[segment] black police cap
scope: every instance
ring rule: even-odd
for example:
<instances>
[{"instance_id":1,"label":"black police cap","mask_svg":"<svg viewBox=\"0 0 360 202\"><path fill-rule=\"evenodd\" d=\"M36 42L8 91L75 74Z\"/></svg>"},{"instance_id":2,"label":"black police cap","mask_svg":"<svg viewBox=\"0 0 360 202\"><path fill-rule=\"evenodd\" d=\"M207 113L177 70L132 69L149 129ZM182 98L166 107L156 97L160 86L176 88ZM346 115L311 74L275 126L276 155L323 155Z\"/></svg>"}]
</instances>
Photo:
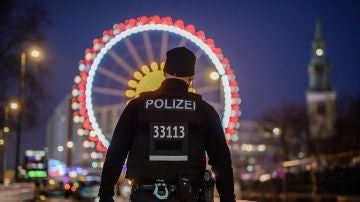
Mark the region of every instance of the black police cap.
<instances>
[{"instance_id":1,"label":"black police cap","mask_svg":"<svg viewBox=\"0 0 360 202\"><path fill-rule=\"evenodd\" d=\"M180 47L169 50L166 55L167 57L164 68L164 72L174 76L181 77L193 76L195 74L194 70L196 58L193 52L192 52L188 49L184 47Z\"/></svg>"}]
</instances>

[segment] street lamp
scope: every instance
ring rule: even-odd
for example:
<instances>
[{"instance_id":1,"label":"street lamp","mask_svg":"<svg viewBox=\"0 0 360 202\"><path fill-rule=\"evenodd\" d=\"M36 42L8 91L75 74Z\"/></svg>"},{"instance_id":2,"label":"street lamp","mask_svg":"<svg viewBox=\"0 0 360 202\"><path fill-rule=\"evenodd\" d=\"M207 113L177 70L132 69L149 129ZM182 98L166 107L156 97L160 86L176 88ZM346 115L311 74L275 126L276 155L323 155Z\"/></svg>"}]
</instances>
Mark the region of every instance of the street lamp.
<instances>
[{"instance_id":1,"label":"street lamp","mask_svg":"<svg viewBox=\"0 0 360 202\"><path fill-rule=\"evenodd\" d=\"M59 152L63 152L64 151L64 147L62 146L58 146L57 149Z\"/></svg>"},{"instance_id":2,"label":"street lamp","mask_svg":"<svg viewBox=\"0 0 360 202\"><path fill-rule=\"evenodd\" d=\"M11 102L10 105L10 109L13 110L17 110L19 108L19 104L16 102Z\"/></svg>"},{"instance_id":3,"label":"street lamp","mask_svg":"<svg viewBox=\"0 0 360 202\"><path fill-rule=\"evenodd\" d=\"M272 131L275 137L279 137L281 134L281 129L277 127L273 128L273 131Z\"/></svg>"},{"instance_id":4,"label":"street lamp","mask_svg":"<svg viewBox=\"0 0 360 202\"><path fill-rule=\"evenodd\" d=\"M21 141L21 135L22 117L25 106L23 95L24 97L25 83L25 74L27 59L28 55L31 59L40 59L41 53L40 49L34 47L26 51L22 51L21 53L19 83L19 93L18 97L21 108L18 112L16 143L15 160L15 179L18 180L19 178L18 168L20 163L19 158L20 149Z\"/></svg>"},{"instance_id":5,"label":"street lamp","mask_svg":"<svg viewBox=\"0 0 360 202\"><path fill-rule=\"evenodd\" d=\"M10 128L8 126L4 126L3 131L5 133L9 133L10 132Z\"/></svg>"},{"instance_id":6,"label":"street lamp","mask_svg":"<svg viewBox=\"0 0 360 202\"><path fill-rule=\"evenodd\" d=\"M16 101L12 101L8 102L5 106L4 111L4 124L2 129L4 134L10 132L10 129L8 125L9 112L12 111L17 111L19 108L19 103Z\"/></svg>"},{"instance_id":7,"label":"street lamp","mask_svg":"<svg viewBox=\"0 0 360 202\"><path fill-rule=\"evenodd\" d=\"M74 144L72 141L68 141L67 144L66 144L69 149L73 148Z\"/></svg>"},{"instance_id":8,"label":"street lamp","mask_svg":"<svg viewBox=\"0 0 360 202\"><path fill-rule=\"evenodd\" d=\"M218 73L214 71L209 74L211 75L209 75L212 80L218 80L220 76L219 73Z\"/></svg>"},{"instance_id":9,"label":"street lamp","mask_svg":"<svg viewBox=\"0 0 360 202\"><path fill-rule=\"evenodd\" d=\"M2 168L2 176L1 176L4 182L6 181L5 178L5 174L7 167L6 142L6 137L5 135L10 132L10 129L8 125L9 113L11 111L16 111L19 109L19 105L18 102L14 101L11 101L6 104L5 103L4 112L4 124L2 130L2 135L0 139L0 146L4 147L3 148L2 151L3 151L2 155L3 159L2 157L3 164L1 170Z\"/></svg>"},{"instance_id":10,"label":"street lamp","mask_svg":"<svg viewBox=\"0 0 360 202\"><path fill-rule=\"evenodd\" d=\"M39 49L32 49L30 52L31 57L35 58L39 58L41 55L41 53Z\"/></svg>"}]
</instances>

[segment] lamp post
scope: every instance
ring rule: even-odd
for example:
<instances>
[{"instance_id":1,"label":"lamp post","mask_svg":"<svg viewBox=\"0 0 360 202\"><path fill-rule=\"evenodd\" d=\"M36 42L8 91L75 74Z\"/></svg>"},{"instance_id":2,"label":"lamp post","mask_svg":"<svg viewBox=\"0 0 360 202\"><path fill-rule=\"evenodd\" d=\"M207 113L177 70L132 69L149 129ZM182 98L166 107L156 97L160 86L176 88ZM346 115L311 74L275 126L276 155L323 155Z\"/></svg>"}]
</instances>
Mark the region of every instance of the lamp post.
<instances>
[{"instance_id":1,"label":"lamp post","mask_svg":"<svg viewBox=\"0 0 360 202\"><path fill-rule=\"evenodd\" d=\"M22 118L25 107L24 97L25 89L25 73L27 60L28 52L22 50L21 55L19 77L19 92L18 97L20 106L22 106L20 110L19 108L18 114L17 127L16 140L15 161L15 179L19 181L19 174L18 169L20 162L20 157L19 157L21 141L21 140ZM40 57L42 55L41 54L40 50L36 48L32 48L29 52L29 56L32 58L36 59Z\"/></svg>"},{"instance_id":2,"label":"lamp post","mask_svg":"<svg viewBox=\"0 0 360 202\"><path fill-rule=\"evenodd\" d=\"M0 139L0 146L2 146L2 160L3 165L1 169L2 169L2 178L4 183L6 183L6 178L5 180L6 175L5 175L7 167L7 161L6 146L7 142L6 138L6 134L10 132L9 121L8 122L9 116L9 112L12 111L17 111L19 108L19 103L15 101L10 101L9 103L5 105L4 110L4 123L1 130L2 130L2 136Z\"/></svg>"}]
</instances>

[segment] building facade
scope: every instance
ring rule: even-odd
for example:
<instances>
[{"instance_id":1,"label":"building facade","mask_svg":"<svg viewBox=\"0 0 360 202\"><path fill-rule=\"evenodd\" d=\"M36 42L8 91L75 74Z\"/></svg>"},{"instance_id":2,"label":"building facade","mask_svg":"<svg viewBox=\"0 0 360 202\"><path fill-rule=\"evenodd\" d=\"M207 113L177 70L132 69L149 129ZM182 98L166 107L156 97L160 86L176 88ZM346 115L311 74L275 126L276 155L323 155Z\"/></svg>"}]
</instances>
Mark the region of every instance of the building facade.
<instances>
[{"instance_id":1,"label":"building facade","mask_svg":"<svg viewBox=\"0 0 360 202\"><path fill-rule=\"evenodd\" d=\"M69 166L76 165L83 165L84 163L83 153L82 140L81 136L76 135L77 128L72 119L71 100L71 96L68 94L56 107L53 113L49 118L47 123L47 127L46 144L48 151L47 155L48 159L53 159L58 160L65 163Z\"/></svg>"},{"instance_id":2,"label":"building facade","mask_svg":"<svg viewBox=\"0 0 360 202\"><path fill-rule=\"evenodd\" d=\"M336 93L333 89L331 83L331 69L330 65L327 60L326 56L327 54L325 46L325 41L321 29L320 23L321 22L317 21L316 26L315 37L312 44L312 58L310 63L308 67L309 85L308 90L306 96L308 113L309 121L309 125L310 139L325 139L332 136L334 132L335 112L335 107Z\"/></svg>"},{"instance_id":3,"label":"building facade","mask_svg":"<svg viewBox=\"0 0 360 202\"><path fill-rule=\"evenodd\" d=\"M57 105L52 115L49 117L47 125L47 132L46 145L48 149L48 158L56 160L65 163L68 167L77 166L92 168L97 169L101 168L104 158L104 154L96 151L96 143L88 139L88 134L84 134L84 130L78 129L78 123L74 122L73 113L71 104L72 96L69 94ZM96 118L102 130L108 139L110 140L117 122L122 112L124 105L107 105L109 106L97 107L94 109Z\"/></svg>"}]
</instances>

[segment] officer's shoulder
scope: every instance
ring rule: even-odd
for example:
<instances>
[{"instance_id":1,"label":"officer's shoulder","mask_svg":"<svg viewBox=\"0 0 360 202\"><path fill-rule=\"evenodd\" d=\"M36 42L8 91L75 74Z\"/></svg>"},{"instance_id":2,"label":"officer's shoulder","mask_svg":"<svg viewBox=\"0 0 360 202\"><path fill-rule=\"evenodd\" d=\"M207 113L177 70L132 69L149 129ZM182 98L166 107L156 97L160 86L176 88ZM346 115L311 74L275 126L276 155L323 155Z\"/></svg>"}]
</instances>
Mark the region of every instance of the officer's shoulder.
<instances>
[{"instance_id":1,"label":"officer's shoulder","mask_svg":"<svg viewBox=\"0 0 360 202\"><path fill-rule=\"evenodd\" d=\"M131 100L126 104L126 108L136 108L137 105L138 107L139 103L140 105L141 99L140 97L137 97Z\"/></svg>"},{"instance_id":2,"label":"officer's shoulder","mask_svg":"<svg viewBox=\"0 0 360 202\"><path fill-rule=\"evenodd\" d=\"M138 100L143 100L155 97L159 94L158 93L157 91L147 91L149 92L144 92L140 93L139 98L138 96Z\"/></svg>"},{"instance_id":3,"label":"officer's shoulder","mask_svg":"<svg viewBox=\"0 0 360 202\"><path fill-rule=\"evenodd\" d=\"M196 93L190 92L188 92L189 97L191 97L197 101L199 107L205 109L203 110L215 112L217 111L208 103L204 100L202 99L202 95Z\"/></svg>"},{"instance_id":4,"label":"officer's shoulder","mask_svg":"<svg viewBox=\"0 0 360 202\"><path fill-rule=\"evenodd\" d=\"M202 99L200 99L198 102L198 104L199 108L207 112L213 112L217 113L214 107L204 100ZM197 93L196 95L198 95ZM199 96L201 97L201 95Z\"/></svg>"},{"instance_id":5,"label":"officer's shoulder","mask_svg":"<svg viewBox=\"0 0 360 202\"><path fill-rule=\"evenodd\" d=\"M199 101L202 101L202 96L199 94L191 92L188 92L189 95L195 99Z\"/></svg>"}]
</instances>

